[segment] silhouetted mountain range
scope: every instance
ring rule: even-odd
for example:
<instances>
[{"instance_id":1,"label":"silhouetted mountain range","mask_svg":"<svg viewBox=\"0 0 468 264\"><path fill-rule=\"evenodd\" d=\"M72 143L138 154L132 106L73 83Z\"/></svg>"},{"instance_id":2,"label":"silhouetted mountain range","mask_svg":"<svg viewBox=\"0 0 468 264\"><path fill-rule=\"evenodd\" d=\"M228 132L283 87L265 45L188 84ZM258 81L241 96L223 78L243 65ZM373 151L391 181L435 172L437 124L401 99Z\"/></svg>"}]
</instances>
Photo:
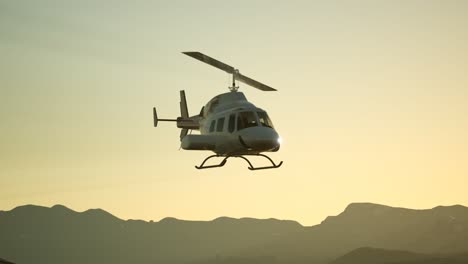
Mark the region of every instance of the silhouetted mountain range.
<instances>
[{"instance_id":1,"label":"silhouetted mountain range","mask_svg":"<svg viewBox=\"0 0 468 264\"><path fill-rule=\"evenodd\" d=\"M391 250L373 248L369 248L359 248L344 255L331 262L330 264L424 264L464 264L468 263L468 254L424 254L411 252L407 251Z\"/></svg>"},{"instance_id":2,"label":"silhouetted mountain range","mask_svg":"<svg viewBox=\"0 0 468 264\"><path fill-rule=\"evenodd\" d=\"M335 258L359 247L370 247L410 251L422 253L452 253L468 251L468 208L458 205L445 207L441 206L425 210L415 210L368 203L355 203L349 205L340 215L326 218L320 225L306 228L303 232L292 234L278 242L254 250L254 254L270 255L274 252L282 261L298 260L299 262L304 259L312 260L318 263L326 263L331 261Z\"/></svg>"},{"instance_id":3,"label":"silhouetted mountain range","mask_svg":"<svg viewBox=\"0 0 468 264\"><path fill-rule=\"evenodd\" d=\"M15 264L11 262L4 259L0 258L0 264Z\"/></svg>"},{"instance_id":4,"label":"silhouetted mountain range","mask_svg":"<svg viewBox=\"0 0 468 264\"><path fill-rule=\"evenodd\" d=\"M305 227L296 222L271 219L264 220L249 218L236 219L223 217L210 221L186 221L173 218L165 218L158 222L147 222L139 220L122 220L100 209L94 209L79 213L58 204L50 208L31 205L21 206L9 211L0 211L0 257L7 259L19 264L104 263L189 263L200 264L223 263L229 264L252 263L330 263L337 264L370 263L386 263L384 262L362 262L371 259L385 260L388 254L388 261L411 261L415 264L422 260L421 256L429 256L431 262L443 259L453 261L463 260L464 252L468 252L468 208L460 205L441 207L425 210L414 210L367 203L350 204L340 215L326 218L320 225ZM394 262L400 264L409 264L410 262Z\"/></svg>"}]
</instances>

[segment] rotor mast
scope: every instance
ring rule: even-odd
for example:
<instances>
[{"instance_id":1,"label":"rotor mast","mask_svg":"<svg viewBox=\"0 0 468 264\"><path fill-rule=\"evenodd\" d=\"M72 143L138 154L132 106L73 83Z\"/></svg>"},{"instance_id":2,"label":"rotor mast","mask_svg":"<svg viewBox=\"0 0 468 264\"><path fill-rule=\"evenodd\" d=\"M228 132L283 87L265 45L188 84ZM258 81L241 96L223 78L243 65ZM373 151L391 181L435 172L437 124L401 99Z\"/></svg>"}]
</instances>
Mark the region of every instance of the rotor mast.
<instances>
[{"instance_id":1,"label":"rotor mast","mask_svg":"<svg viewBox=\"0 0 468 264\"><path fill-rule=\"evenodd\" d=\"M239 74L239 70L237 69L236 68L232 74L232 86L228 87L231 92L237 92L239 88L239 86L236 86L236 75Z\"/></svg>"}]
</instances>

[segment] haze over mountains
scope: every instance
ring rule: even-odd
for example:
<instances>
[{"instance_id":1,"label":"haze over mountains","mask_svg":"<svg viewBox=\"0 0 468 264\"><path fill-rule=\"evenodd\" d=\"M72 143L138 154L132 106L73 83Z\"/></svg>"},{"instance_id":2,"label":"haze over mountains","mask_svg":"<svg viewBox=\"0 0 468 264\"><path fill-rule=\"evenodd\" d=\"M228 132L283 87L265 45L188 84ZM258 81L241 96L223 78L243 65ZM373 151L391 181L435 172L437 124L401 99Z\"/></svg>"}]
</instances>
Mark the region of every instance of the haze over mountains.
<instances>
[{"instance_id":1,"label":"haze over mountains","mask_svg":"<svg viewBox=\"0 0 468 264\"><path fill-rule=\"evenodd\" d=\"M326 263L340 264L371 263L423 263L468 263L468 213L468 208L458 205L445 207L441 206L426 210L414 210L367 203L350 204L340 215L328 217L319 225L308 227L303 226L296 222L271 219L264 220L248 218L237 219L221 217L211 221L187 221L170 218L165 218L158 222L147 222L139 220L122 220L100 209L94 209L79 213L58 204L50 208L31 205L21 206L9 211L0 211L0 257L19 263L54 263L194 263L198 264L221 263Z\"/></svg>"}]
</instances>

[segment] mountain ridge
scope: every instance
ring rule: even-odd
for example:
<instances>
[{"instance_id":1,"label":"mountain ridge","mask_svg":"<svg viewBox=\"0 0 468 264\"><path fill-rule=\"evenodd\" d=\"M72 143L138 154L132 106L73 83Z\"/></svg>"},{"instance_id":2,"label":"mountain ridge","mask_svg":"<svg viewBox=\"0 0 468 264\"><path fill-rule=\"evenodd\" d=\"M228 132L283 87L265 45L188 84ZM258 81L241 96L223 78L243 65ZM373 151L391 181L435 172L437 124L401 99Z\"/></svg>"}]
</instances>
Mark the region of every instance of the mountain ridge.
<instances>
[{"instance_id":1,"label":"mountain ridge","mask_svg":"<svg viewBox=\"0 0 468 264\"><path fill-rule=\"evenodd\" d=\"M397 250L390 250L381 248L361 247L363 248L358 248L341 256L329 263L330 264L424 264L463 264L468 263L468 252L463 252L452 254L425 254L407 251Z\"/></svg>"},{"instance_id":2,"label":"mountain ridge","mask_svg":"<svg viewBox=\"0 0 468 264\"><path fill-rule=\"evenodd\" d=\"M210 220L201 220L181 219L169 216L162 218L158 221L129 218L127 219L121 218L101 208L92 208L81 211L77 211L61 204L56 204L50 207L41 205L29 204L21 205L15 207L10 210L0 210L0 214L4 213L20 211L24 209L28 210L30 209L37 210L48 209L59 210L64 212L80 214L101 214L110 216L123 221L134 220L146 222L153 222L157 223L161 222L170 221L197 222L231 221L240 220L244 221L257 220L267 220L278 221L293 222L305 227L312 227L317 225L302 225L299 221L288 219L242 217L238 218L227 216L220 216ZM325 217L325 218L321 223L325 222L329 218L334 218L338 216L342 216L344 214L362 212L362 210L376 209L385 210L394 210L392 209L407 211L420 211L443 210L449 210L458 209L466 210L468 207L460 204L448 205L441 205L430 208L422 209L415 209L400 207L396 207L374 203L366 202L354 202L346 206L344 210L339 214Z\"/></svg>"},{"instance_id":3,"label":"mountain ridge","mask_svg":"<svg viewBox=\"0 0 468 264\"><path fill-rule=\"evenodd\" d=\"M425 253L449 253L455 251L468 252L468 207L459 205L449 206L438 206L431 209L409 209L369 203L351 203L339 215L327 217L321 224L313 226L303 226L299 223L291 220L219 217L209 221L180 220L172 217L166 217L157 222L131 219L123 220L101 209L90 209L79 213L60 204L50 207L30 205L19 206L7 211L0 211L0 256L18 263L48 263L52 264L67 263L111 263L122 264L127 262L185 264L194 262L199 263L212 259L214 264L224 259L228 263L321 263L328 263L354 249L362 247L371 247Z\"/></svg>"},{"instance_id":4,"label":"mountain ridge","mask_svg":"<svg viewBox=\"0 0 468 264\"><path fill-rule=\"evenodd\" d=\"M61 204L56 204L50 207L41 205L29 204L17 206L9 210L0 210L0 214L5 213L16 213L21 212L25 210L35 210L33 211L43 210L44 211L49 210L52 212L63 212L73 214L77 214L94 215L98 214L105 215L124 221L142 221L148 223L173 222L177 221L182 222L197 222L201 223L212 222L246 221L254 221L259 220L266 221L270 221L289 222L303 226L300 222L293 220L286 219L268 218L264 218L242 217L238 218L226 216L217 217L211 220L199 220L181 219L174 217L168 216L163 218L158 221L129 218L127 219L121 218L103 209L99 208L93 208L87 209L83 211L76 211L68 207Z\"/></svg>"}]
</instances>

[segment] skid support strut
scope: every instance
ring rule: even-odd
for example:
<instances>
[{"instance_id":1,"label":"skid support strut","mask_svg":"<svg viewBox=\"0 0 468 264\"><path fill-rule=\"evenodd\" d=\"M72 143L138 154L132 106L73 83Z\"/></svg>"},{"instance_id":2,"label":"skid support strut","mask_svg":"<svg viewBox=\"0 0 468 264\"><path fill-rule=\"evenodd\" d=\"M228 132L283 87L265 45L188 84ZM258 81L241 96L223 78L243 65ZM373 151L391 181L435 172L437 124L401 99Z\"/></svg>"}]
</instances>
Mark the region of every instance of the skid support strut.
<instances>
[{"instance_id":1,"label":"skid support strut","mask_svg":"<svg viewBox=\"0 0 468 264\"><path fill-rule=\"evenodd\" d=\"M200 169L204 169L220 167L224 166L229 158L233 157L237 158L241 158L247 162L249 166L248 169L251 170L271 169L275 168L279 168L283 163L283 161L282 161L277 164L269 157L267 155L261 154L246 154L242 155L229 155L225 156L221 155L212 155L208 157L202 162L200 166L195 166L195 168ZM244 156L259 156L263 157L267 159L271 162L272 166L254 167L252 164L249 159ZM212 165L203 165L210 159L215 157L224 157L222 161L218 164Z\"/></svg>"}]
</instances>

